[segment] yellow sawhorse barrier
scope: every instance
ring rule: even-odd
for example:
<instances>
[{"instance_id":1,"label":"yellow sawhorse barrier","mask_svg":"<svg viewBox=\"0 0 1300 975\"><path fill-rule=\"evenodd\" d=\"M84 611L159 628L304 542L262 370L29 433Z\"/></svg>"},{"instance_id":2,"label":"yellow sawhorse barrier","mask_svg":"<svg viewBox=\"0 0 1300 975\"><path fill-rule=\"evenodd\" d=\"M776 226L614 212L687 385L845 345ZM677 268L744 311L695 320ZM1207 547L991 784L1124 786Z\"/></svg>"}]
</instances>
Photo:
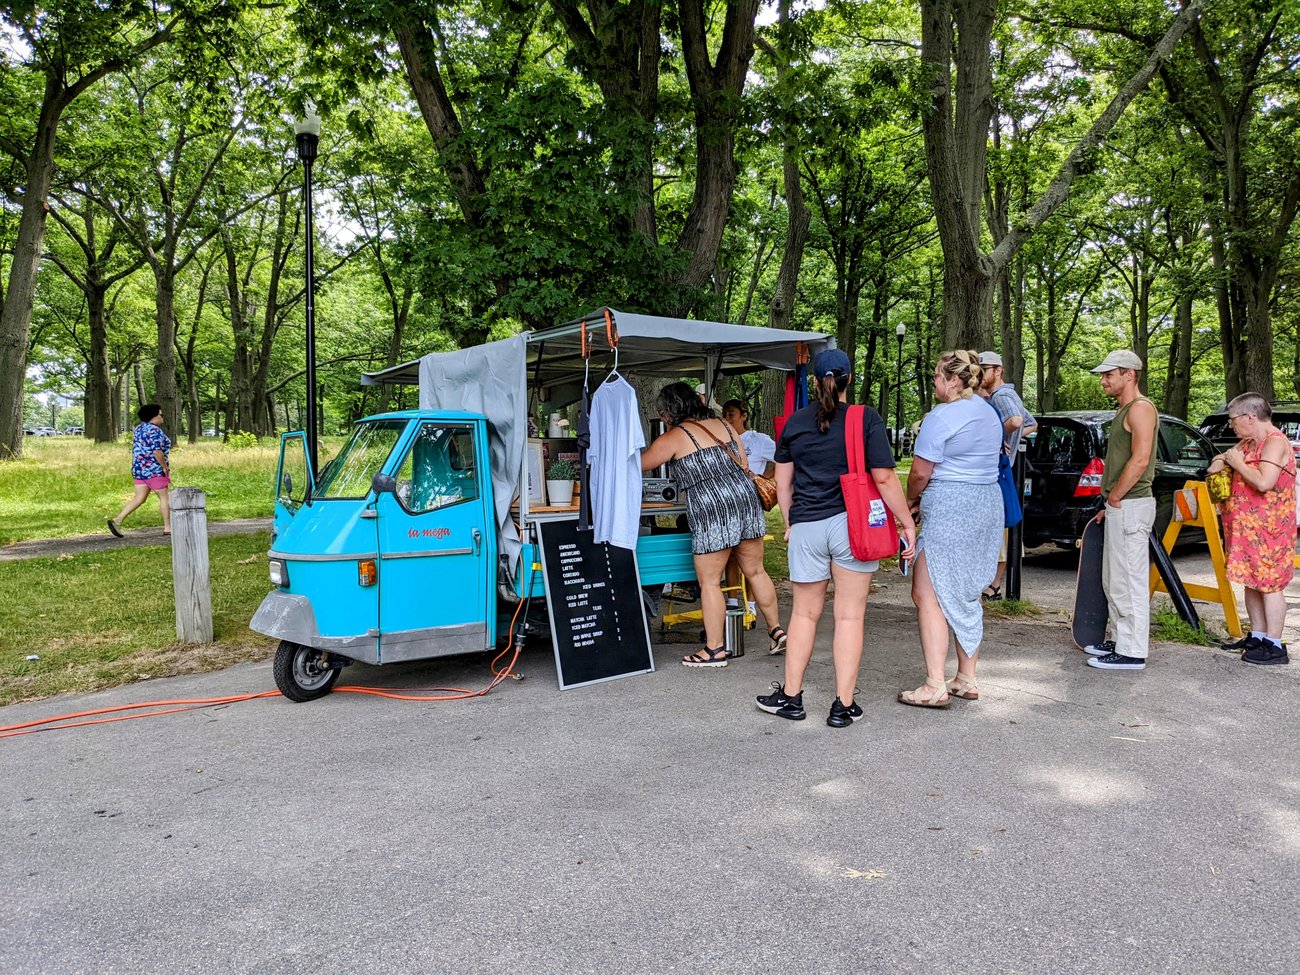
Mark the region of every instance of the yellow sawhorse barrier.
<instances>
[{"instance_id":1,"label":"yellow sawhorse barrier","mask_svg":"<svg viewBox=\"0 0 1300 975\"><path fill-rule=\"evenodd\" d=\"M1235 596L1226 574L1226 559L1217 510L1210 499L1205 482L1188 480L1183 488L1195 491L1196 509L1193 516L1180 521L1172 517L1161 542L1166 552L1172 552L1176 540L1183 526L1200 527L1204 531L1215 572L1217 586L1183 584L1189 596L1221 603L1225 613L1225 624L1231 636L1239 639L1243 634ZM1156 568L1152 566L1149 579L1150 593L1168 592ZM1175 498L1175 507L1179 501Z\"/></svg>"}]
</instances>

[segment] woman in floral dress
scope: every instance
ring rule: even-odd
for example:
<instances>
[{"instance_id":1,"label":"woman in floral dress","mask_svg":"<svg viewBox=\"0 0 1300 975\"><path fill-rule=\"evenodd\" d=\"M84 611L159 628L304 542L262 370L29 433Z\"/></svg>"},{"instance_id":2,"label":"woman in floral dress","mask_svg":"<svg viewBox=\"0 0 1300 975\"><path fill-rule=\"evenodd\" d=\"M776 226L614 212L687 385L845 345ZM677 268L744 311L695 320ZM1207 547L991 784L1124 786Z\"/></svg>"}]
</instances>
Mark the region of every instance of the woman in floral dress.
<instances>
[{"instance_id":1,"label":"woman in floral dress","mask_svg":"<svg viewBox=\"0 0 1300 975\"><path fill-rule=\"evenodd\" d=\"M1229 579L1244 586L1246 606L1252 633L1229 647L1243 650L1243 661L1258 664L1284 664L1290 662L1281 638L1286 611L1285 590L1293 578L1296 537L1296 462L1288 437L1272 423L1270 406L1265 398L1255 393L1244 393L1228 404L1229 421L1241 440L1238 445L1215 457L1209 469L1212 474L1227 467L1232 470L1231 495L1222 507Z\"/></svg>"}]
</instances>

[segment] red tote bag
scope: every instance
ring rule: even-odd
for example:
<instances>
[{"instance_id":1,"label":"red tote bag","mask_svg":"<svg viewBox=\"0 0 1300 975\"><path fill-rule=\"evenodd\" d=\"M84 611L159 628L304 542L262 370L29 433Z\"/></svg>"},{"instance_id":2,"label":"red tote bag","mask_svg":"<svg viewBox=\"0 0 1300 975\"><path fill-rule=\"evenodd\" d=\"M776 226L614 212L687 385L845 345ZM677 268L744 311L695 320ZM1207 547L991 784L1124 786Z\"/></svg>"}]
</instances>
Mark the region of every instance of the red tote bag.
<instances>
[{"instance_id":1,"label":"red tote bag","mask_svg":"<svg viewBox=\"0 0 1300 975\"><path fill-rule=\"evenodd\" d=\"M850 472L839 477L847 512L850 543L853 556L860 561L874 561L898 554L898 534L894 516L885 504L865 462L864 427L865 407L860 405L849 406L845 424L845 440Z\"/></svg>"}]
</instances>

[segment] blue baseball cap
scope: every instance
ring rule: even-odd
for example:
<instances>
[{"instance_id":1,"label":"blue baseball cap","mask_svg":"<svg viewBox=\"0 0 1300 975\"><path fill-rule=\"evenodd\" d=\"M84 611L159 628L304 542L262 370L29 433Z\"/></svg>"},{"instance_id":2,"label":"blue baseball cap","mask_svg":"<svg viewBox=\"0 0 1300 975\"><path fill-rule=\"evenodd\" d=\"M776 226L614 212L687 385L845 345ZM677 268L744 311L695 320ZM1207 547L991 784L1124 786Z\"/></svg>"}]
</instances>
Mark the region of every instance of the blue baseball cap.
<instances>
[{"instance_id":1,"label":"blue baseball cap","mask_svg":"<svg viewBox=\"0 0 1300 975\"><path fill-rule=\"evenodd\" d=\"M827 375L834 374L838 376L847 375L851 370L851 364L847 354L837 348L829 348L823 350L816 355L813 365L813 376L819 379Z\"/></svg>"}]
</instances>

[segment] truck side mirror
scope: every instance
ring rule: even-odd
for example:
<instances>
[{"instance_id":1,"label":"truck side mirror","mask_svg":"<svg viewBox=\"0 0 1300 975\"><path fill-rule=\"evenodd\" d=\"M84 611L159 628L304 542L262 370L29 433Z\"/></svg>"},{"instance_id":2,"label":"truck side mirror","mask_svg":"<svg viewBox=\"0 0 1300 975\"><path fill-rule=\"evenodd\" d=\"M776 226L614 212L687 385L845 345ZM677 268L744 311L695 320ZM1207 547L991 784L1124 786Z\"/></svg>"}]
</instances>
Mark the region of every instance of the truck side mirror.
<instances>
[{"instance_id":1,"label":"truck side mirror","mask_svg":"<svg viewBox=\"0 0 1300 975\"><path fill-rule=\"evenodd\" d=\"M292 498L293 493L292 480L291 475L287 472L283 474L282 481L282 497L287 497Z\"/></svg>"},{"instance_id":2,"label":"truck side mirror","mask_svg":"<svg viewBox=\"0 0 1300 975\"><path fill-rule=\"evenodd\" d=\"M377 496L386 493L395 494L397 485L395 476L377 472L372 476L371 487Z\"/></svg>"}]
</instances>

